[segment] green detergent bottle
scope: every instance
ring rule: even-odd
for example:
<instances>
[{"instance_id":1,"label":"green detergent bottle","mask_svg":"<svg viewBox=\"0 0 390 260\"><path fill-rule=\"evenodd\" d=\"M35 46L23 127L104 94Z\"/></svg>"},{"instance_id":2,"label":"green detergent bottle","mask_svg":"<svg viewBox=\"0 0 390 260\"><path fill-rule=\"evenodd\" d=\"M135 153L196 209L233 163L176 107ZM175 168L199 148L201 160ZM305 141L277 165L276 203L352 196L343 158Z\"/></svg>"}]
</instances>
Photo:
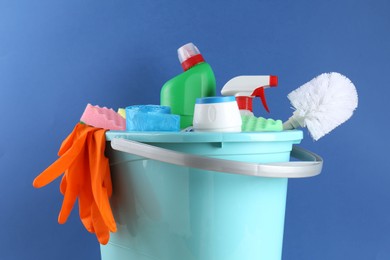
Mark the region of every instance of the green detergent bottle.
<instances>
[{"instance_id":1,"label":"green detergent bottle","mask_svg":"<svg viewBox=\"0 0 390 260\"><path fill-rule=\"evenodd\" d=\"M180 125L181 129L191 126L193 122L193 118L195 103L197 98L212 96L216 96L216 83L214 74L209 64L205 62L203 57L195 45L189 42L188 44L184 45L178 49L178 56L184 70L184 72L165 83L162 88L161 93L161 105L171 107L171 113L176 114L180 116Z\"/></svg>"}]
</instances>

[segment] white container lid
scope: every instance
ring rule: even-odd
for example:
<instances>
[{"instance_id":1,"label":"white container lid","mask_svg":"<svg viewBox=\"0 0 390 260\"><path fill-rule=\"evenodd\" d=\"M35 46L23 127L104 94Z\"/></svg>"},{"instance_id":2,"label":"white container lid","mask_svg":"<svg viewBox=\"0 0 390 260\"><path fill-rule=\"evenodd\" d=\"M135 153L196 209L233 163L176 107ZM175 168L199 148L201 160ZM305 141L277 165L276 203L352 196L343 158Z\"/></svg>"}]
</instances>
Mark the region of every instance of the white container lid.
<instances>
[{"instance_id":1,"label":"white container lid","mask_svg":"<svg viewBox=\"0 0 390 260\"><path fill-rule=\"evenodd\" d=\"M200 52L198 48L192 43L187 43L179 48L177 51L178 52L178 56L180 63L182 63L188 59L196 55L200 54Z\"/></svg>"}]
</instances>

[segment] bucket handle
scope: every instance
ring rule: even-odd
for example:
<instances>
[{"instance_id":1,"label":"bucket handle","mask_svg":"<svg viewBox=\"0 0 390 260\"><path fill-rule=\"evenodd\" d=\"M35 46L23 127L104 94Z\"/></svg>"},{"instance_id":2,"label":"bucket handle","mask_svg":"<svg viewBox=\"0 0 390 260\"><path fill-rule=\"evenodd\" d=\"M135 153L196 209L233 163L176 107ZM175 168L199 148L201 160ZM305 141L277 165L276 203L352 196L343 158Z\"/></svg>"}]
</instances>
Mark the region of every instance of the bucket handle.
<instances>
[{"instance_id":1,"label":"bucket handle","mask_svg":"<svg viewBox=\"0 0 390 260\"><path fill-rule=\"evenodd\" d=\"M111 141L111 147L115 150L171 164L212 171L243 175L279 178L298 178L311 177L320 174L324 160L318 155L301 147L294 145L291 152L291 156L302 161L267 163L259 163L245 162L207 157L189 154L175 151L121 138L113 138Z\"/></svg>"}]
</instances>

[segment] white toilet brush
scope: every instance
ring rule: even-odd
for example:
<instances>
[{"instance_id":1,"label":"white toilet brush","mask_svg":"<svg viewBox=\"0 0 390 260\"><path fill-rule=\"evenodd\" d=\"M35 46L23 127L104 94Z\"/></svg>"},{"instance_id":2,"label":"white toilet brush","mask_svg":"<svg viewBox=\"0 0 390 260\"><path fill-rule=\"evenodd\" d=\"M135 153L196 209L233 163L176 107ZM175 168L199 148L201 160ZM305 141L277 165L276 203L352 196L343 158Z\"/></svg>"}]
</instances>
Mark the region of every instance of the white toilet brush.
<instances>
[{"instance_id":1,"label":"white toilet brush","mask_svg":"<svg viewBox=\"0 0 390 260\"><path fill-rule=\"evenodd\" d=\"M320 75L288 94L288 98L295 110L292 116L283 125L284 130L295 129L301 127L307 127L314 140L318 140L351 117L358 104L358 97L356 89L353 83L346 77L338 73L333 72L331 73L324 73Z\"/></svg>"}]
</instances>

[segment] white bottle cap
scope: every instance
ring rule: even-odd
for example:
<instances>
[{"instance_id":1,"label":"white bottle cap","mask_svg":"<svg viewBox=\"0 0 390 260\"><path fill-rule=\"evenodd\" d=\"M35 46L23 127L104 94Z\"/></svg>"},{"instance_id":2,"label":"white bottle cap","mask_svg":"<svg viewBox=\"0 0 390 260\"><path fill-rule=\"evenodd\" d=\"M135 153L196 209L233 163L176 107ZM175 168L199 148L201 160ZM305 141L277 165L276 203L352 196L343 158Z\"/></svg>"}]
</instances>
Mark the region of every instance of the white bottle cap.
<instances>
[{"instance_id":1,"label":"white bottle cap","mask_svg":"<svg viewBox=\"0 0 390 260\"><path fill-rule=\"evenodd\" d=\"M184 45L177 50L180 63L182 63L188 59L196 55L200 54L200 52L196 46L192 43L188 43Z\"/></svg>"}]
</instances>

